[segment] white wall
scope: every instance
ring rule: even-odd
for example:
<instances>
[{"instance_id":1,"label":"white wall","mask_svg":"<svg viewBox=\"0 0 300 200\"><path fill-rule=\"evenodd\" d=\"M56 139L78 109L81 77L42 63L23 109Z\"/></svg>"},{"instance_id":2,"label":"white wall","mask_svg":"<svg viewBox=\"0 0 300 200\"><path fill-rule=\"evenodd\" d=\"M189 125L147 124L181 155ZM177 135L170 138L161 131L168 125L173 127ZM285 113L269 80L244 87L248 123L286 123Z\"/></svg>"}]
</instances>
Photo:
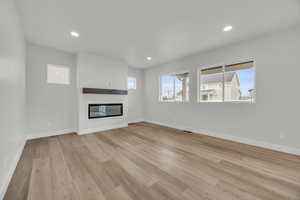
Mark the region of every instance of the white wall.
<instances>
[{"instance_id":1,"label":"white wall","mask_svg":"<svg viewBox=\"0 0 300 200\"><path fill-rule=\"evenodd\" d=\"M82 88L86 87L91 88L95 88L118 89L125 90L127 89L127 85L128 67L125 63L100 56L99 55L82 53L78 56L77 64L78 76L79 117L79 134L89 133L97 131L109 129L119 127L127 126L128 100L127 95L114 95L92 94L82 94ZM123 116L118 117L104 118L92 119L88 119L88 103L123 103Z\"/></svg>"},{"instance_id":2,"label":"white wall","mask_svg":"<svg viewBox=\"0 0 300 200\"><path fill-rule=\"evenodd\" d=\"M170 63L145 70L145 113L146 119L178 127L205 132L230 135L234 138L246 138L252 141L257 141L280 145L295 150L295 148L300 149L299 118L300 105L299 107L300 97L299 87L300 63L299 55L300 49L300 28L294 28L289 30L280 32L273 35L266 35L260 38L242 42L232 45L196 55L183 58ZM256 104L229 103L196 103L197 80L196 73L198 66L220 63L228 63L253 57L256 61L256 83L257 95ZM159 76L177 70L181 71L184 69L191 70L192 74L191 81L191 99L189 103L166 103L158 102L159 88Z\"/></svg>"},{"instance_id":3,"label":"white wall","mask_svg":"<svg viewBox=\"0 0 300 200\"><path fill-rule=\"evenodd\" d=\"M128 90L128 122L131 123L136 122L143 121L144 113L144 91L144 76L143 71L144 70L131 67L129 67L128 70L128 76L131 77L135 77L137 82L137 88L134 90Z\"/></svg>"},{"instance_id":4,"label":"white wall","mask_svg":"<svg viewBox=\"0 0 300 200\"><path fill-rule=\"evenodd\" d=\"M27 44L27 62L26 66L27 84L27 110L26 114L27 124L26 132L29 137L38 137L58 134L70 132L77 130L77 101L76 78L76 57L75 55L54 49L31 44ZM66 66L70 68L70 85L50 84L47 83L47 64L62 65Z\"/></svg>"},{"instance_id":5,"label":"white wall","mask_svg":"<svg viewBox=\"0 0 300 200\"><path fill-rule=\"evenodd\" d=\"M1 0L0 3L0 77L0 199L2 199L7 187L7 185L11 176L25 141L24 132L24 125L25 91L25 49L23 33L20 26L19 19L17 15L13 0Z\"/></svg>"}]
</instances>

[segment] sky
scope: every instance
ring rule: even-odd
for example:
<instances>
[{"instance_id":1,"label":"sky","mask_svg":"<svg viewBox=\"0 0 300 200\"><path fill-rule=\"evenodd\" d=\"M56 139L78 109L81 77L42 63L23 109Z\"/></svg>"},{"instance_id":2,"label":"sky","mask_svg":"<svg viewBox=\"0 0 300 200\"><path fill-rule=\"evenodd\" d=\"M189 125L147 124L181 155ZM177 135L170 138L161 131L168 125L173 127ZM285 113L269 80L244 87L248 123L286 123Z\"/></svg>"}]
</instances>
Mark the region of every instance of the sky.
<instances>
[{"instance_id":1,"label":"sky","mask_svg":"<svg viewBox=\"0 0 300 200\"><path fill-rule=\"evenodd\" d=\"M170 93L173 89L173 79L175 79L171 76L163 76L162 78L163 86L162 91L163 95L168 95L172 96L173 94L174 93Z\"/></svg>"},{"instance_id":2,"label":"sky","mask_svg":"<svg viewBox=\"0 0 300 200\"><path fill-rule=\"evenodd\" d=\"M240 70L236 71L238 75L240 82L240 89L242 93L242 96L247 96L249 95L248 90L254 88L254 70L255 69L252 68L248 69Z\"/></svg>"}]
</instances>

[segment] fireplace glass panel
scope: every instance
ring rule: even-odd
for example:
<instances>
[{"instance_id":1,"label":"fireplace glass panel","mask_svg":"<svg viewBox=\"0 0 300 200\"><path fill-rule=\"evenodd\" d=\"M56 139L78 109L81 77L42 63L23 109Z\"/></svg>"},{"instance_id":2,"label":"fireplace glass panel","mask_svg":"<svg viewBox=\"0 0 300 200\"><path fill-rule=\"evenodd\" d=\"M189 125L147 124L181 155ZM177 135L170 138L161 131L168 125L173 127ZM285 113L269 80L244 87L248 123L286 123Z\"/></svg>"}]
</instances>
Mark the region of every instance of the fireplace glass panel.
<instances>
[{"instance_id":1,"label":"fireplace glass panel","mask_svg":"<svg viewBox=\"0 0 300 200\"><path fill-rule=\"evenodd\" d=\"M101 118L117 116L122 116L123 114L123 104L89 104L89 119L96 118Z\"/></svg>"}]
</instances>

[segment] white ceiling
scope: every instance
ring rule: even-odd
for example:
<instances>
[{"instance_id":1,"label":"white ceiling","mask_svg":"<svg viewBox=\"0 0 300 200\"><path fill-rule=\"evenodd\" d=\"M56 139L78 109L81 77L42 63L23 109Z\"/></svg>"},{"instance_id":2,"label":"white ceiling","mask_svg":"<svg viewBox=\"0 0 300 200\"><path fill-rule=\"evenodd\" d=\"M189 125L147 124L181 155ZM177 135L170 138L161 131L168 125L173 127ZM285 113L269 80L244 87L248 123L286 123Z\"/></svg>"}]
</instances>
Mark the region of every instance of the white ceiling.
<instances>
[{"instance_id":1,"label":"white ceiling","mask_svg":"<svg viewBox=\"0 0 300 200\"><path fill-rule=\"evenodd\" d=\"M275 30L300 23L300 0L21 0L16 1L24 25L27 41L72 52L89 52L96 53L125 61L131 66L143 68L166 62L193 53L213 48ZM69 32L76 29L80 34L80 38L71 38ZM233 26L233 30L229 32L222 32L223 27L229 24ZM152 62L147 60L146 56L153 56Z\"/></svg>"}]
</instances>

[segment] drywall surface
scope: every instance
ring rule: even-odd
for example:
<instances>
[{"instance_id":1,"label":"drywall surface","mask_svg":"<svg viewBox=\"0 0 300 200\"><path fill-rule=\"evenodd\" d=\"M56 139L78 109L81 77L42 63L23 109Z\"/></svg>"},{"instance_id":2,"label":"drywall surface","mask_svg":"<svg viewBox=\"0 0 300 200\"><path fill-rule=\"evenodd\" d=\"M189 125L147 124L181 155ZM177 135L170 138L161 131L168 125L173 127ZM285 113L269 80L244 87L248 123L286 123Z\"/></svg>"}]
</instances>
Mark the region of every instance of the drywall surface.
<instances>
[{"instance_id":1,"label":"drywall surface","mask_svg":"<svg viewBox=\"0 0 300 200\"><path fill-rule=\"evenodd\" d=\"M144 92L144 84L143 80L144 80L143 70L135 68L129 67L128 70L128 77L132 77L136 78L136 89L132 89L128 90L128 122L131 123L136 122L143 121L144 109L144 100L143 96Z\"/></svg>"},{"instance_id":2,"label":"drywall surface","mask_svg":"<svg viewBox=\"0 0 300 200\"><path fill-rule=\"evenodd\" d=\"M300 99L299 87L300 61L299 57L300 47L300 27L295 27L284 31L254 39L237 43L232 45L186 57L167 64L162 65L145 70L145 119L152 121L192 130L199 130L222 135L230 135L236 138L242 138L299 149L300 145L299 123ZM197 69L201 66L242 61L250 58L254 58L256 67L256 84L257 96L255 104L239 103L197 103ZM186 70L192 73L190 85L190 102L186 103L171 103L159 102L159 77L167 73Z\"/></svg>"},{"instance_id":3,"label":"drywall surface","mask_svg":"<svg viewBox=\"0 0 300 200\"><path fill-rule=\"evenodd\" d=\"M77 101L76 78L76 57L75 55L58 50L46 47L44 47L27 43L27 62L26 66L27 86L27 102L26 106L27 120L27 125L26 132L29 138L39 137L52 135L75 131L77 130ZM70 85L47 83L47 65L50 64L68 67L70 72Z\"/></svg>"},{"instance_id":4,"label":"drywall surface","mask_svg":"<svg viewBox=\"0 0 300 200\"><path fill-rule=\"evenodd\" d=\"M23 34L13 0L1 0L0 3L0 77L0 156L0 198L1 200L5 192L11 176L18 160L19 154L22 150L25 140L24 130L25 87L25 43Z\"/></svg>"},{"instance_id":5,"label":"drywall surface","mask_svg":"<svg viewBox=\"0 0 300 200\"><path fill-rule=\"evenodd\" d=\"M79 103L78 101L79 113L78 117L79 123L79 128L78 133L81 134L90 133L98 131L127 126L128 100L127 95L119 95L97 94L82 94L82 88L93 88L116 89L127 90L127 85L128 67L125 63L94 54L81 53L78 57L77 65L78 75L78 95ZM100 104L102 103L123 103L123 116L114 117L106 118L88 119L88 104Z\"/></svg>"}]
</instances>

